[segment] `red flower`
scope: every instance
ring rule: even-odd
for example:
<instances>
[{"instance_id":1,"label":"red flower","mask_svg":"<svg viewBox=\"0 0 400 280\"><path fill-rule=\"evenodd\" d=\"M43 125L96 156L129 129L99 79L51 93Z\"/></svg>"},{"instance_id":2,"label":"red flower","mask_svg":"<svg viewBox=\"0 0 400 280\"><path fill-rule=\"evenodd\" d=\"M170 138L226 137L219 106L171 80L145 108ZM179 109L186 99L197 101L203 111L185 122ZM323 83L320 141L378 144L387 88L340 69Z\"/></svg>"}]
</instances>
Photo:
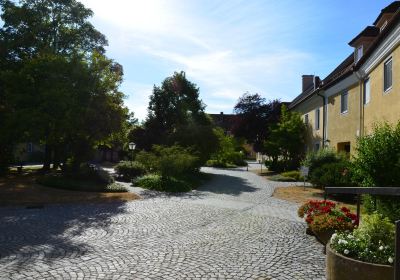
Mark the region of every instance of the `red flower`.
<instances>
[{"instance_id":1,"label":"red flower","mask_svg":"<svg viewBox=\"0 0 400 280\"><path fill-rule=\"evenodd\" d=\"M342 207L341 210L342 211L345 213L349 213L350 211L351 210L346 207Z\"/></svg>"}]
</instances>

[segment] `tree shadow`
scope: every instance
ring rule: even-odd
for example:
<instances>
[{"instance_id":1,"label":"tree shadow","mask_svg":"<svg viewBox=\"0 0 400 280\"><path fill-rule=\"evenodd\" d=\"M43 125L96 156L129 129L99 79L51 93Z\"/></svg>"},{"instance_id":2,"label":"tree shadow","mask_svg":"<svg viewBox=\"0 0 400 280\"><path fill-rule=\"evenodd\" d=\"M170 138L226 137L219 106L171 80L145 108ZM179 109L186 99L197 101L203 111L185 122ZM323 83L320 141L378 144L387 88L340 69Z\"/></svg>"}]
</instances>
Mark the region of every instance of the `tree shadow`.
<instances>
[{"instance_id":1,"label":"tree shadow","mask_svg":"<svg viewBox=\"0 0 400 280\"><path fill-rule=\"evenodd\" d=\"M65 257L69 255L76 257L82 256L87 252L93 249L85 240L90 240L86 235L93 235L93 238L108 231L114 217L126 212L126 207L124 202L109 202L111 203L93 204L69 205L57 205L36 209L12 208L4 208L0 209L0 266L5 265L10 266L17 270L23 266L40 260L49 263Z\"/></svg>"},{"instance_id":2,"label":"tree shadow","mask_svg":"<svg viewBox=\"0 0 400 280\"><path fill-rule=\"evenodd\" d=\"M237 196L243 193L255 192L260 189L251 185L249 181L239 177L221 174L210 174L212 179L208 182L202 186L197 189L198 192L211 192L217 194L225 194L230 195Z\"/></svg>"}]
</instances>

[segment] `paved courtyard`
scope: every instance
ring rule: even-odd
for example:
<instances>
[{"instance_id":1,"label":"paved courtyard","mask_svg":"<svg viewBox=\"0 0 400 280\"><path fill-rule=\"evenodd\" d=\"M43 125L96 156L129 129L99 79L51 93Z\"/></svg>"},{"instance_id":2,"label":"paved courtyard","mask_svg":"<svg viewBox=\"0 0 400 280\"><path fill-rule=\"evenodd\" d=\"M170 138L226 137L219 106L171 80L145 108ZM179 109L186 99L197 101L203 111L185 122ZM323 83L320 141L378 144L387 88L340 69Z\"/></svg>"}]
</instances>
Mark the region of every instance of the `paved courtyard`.
<instances>
[{"instance_id":1,"label":"paved courtyard","mask_svg":"<svg viewBox=\"0 0 400 280\"><path fill-rule=\"evenodd\" d=\"M212 173L212 179L196 191L180 196L168 196L135 188L129 188L142 195L144 199L127 203L109 203L105 204L49 206L42 209L0 208L0 279L308 279L324 279L324 257L321 246L312 237L305 235L305 226L296 216L297 205L270 197L274 188L285 183L273 183L243 169L231 170L204 168L204 172Z\"/></svg>"}]
</instances>

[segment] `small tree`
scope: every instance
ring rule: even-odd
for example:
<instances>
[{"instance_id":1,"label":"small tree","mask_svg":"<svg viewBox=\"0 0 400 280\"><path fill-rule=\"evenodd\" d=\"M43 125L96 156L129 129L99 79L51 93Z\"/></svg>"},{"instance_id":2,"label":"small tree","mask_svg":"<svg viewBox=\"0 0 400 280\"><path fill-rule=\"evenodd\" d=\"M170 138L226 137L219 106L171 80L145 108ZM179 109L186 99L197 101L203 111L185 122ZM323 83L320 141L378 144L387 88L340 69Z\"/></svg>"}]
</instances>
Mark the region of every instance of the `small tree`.
<instances>
[{"instance_id":1,"label":"small tree","mask_svg":"<svg viewBox=\"0 0 400 280\"><path fill-rule=\"evenodd\" d=\"M400 180L400 121L397 125L392 126L387 123L383 123L375 125L372 134L362 137L358 139L356 148L357 154L354 160L354 167L355 179L361 186L370 187L398 187ZM400 203L397 199L389 197L378 197L376 206L371 196L367 196L365 200L365 205L369 213L375 210L388 217L393 221L400 218Z\"/></svg>"},{"instance_id":2,"label":"small tree","mask_svg":"<svg viewBox=\"0 0 400 280\"><path fill-rule=\"evenodd\" d=\"M268 163L268 167L273 170L278 171L298 168L299 165L304 155L305 135L306 127L299 113L288 111L285 105L281 107L281 118L278 124L271 129L269 137L265 143L264 148L265 154L272 159Z\"/></svg>"}]
</instances>

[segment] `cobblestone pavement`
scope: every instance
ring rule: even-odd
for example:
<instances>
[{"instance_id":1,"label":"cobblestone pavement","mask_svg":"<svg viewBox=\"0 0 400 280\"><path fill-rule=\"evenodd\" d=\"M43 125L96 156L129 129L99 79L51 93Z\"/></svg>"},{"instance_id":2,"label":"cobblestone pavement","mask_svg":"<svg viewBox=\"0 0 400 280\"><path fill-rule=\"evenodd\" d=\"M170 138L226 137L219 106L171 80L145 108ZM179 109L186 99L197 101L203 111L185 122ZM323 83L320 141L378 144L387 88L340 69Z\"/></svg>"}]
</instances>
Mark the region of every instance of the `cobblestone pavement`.
<instances>
[{"instance_id":1,"label":"cobblestone pavement","mask_svg":"<svg viewBox=\"0 0 400 280\"><path fill-rule=\"evenodd\" d=\"M49 206L42 209L0 208L0 279L308 279L324 279L324 258L321 246L312 237L305 235L305 225L296 216L296 205L270 197L274 188L283 183L271 183L244 169L228 170L204 168L204 172L213 173L212 179L198 190L184 195L168 196L133 188L144 196L143 200L124 203Z\"/></svg>"}]
</instances>

